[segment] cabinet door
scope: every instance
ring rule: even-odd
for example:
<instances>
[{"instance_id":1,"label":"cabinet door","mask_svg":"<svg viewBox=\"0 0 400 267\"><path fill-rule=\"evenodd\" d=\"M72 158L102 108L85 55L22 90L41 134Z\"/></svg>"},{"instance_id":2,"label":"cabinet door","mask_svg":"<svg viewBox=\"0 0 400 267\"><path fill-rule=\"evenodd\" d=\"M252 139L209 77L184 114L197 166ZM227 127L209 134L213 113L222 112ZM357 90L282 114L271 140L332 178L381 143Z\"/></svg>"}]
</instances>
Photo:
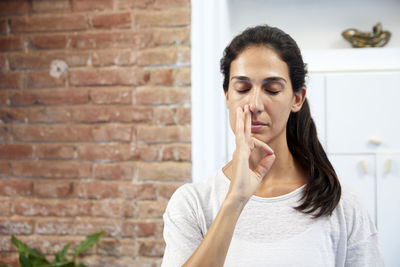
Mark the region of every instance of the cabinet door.
<instances>
[{"instance_id":1,"label":"cabinet door","mask_svg":"<svg viewBox=\"0 0 400 267\"><path fill-rule=\"evenodd\" d=\"M400 266L400 256L399 252L400 246L400 168L400 154L382 154L377 156L377 168L378 172L377 181L377 202L378 224L379 238L386 266L389 267Z\"/></svg>"},{"instance_id":2,"label":"cabinet door","mask_svg":"<svg viewBox=\"0 0 400 267\"><path fill-rule=\"evenodd\" d=\"M326 148L325 127L325 75L319 74L311 74L307 82L307 91L306 96L308 100L310 107L312 117L316 125L319 140L323 147Z\"/></svg>"},{"instance_id":3,"label":"cabinet door","mask_svg":"<svg viewBox=\"0 0 400 267\"><path fill-rule=\"evenodd\" d=\"M327 75L326 79L327 93L327 148L330 153L367 153L395 151L400 151L400 121L398 104L400 97L400 73L384 73L380 74L353 74Z\"/></svg>"},{"instance_id":4,"label":"cabinet door","mask_svg":"<svg viewBox=\"0 0 400 267\"><path fill-rule=\"evenodd\" d=\"M356 192L359 197L361 202L367 209L371 217L376 224L376 204L375 169L375 156L371 155L362 156L354 155L329 155L329 158L337 174L343 188L347 188Z\"/></svg>"}]
</instances>

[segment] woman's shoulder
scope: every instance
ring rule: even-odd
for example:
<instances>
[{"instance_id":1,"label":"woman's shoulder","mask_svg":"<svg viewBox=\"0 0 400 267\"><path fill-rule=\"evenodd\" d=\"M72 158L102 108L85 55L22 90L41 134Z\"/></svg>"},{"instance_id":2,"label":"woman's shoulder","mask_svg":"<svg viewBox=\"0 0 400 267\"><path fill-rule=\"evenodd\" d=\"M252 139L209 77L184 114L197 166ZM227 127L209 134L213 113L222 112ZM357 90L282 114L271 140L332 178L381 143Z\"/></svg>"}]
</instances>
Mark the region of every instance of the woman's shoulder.
<instances>
[{"instance_id":1,"label":"woman's shoulder","mask_svg":"<svg viewBox=\"0 0 400 267\"><path fill-rule=\"evenodd\" d=\"M224 176L221 169L217 171L206 179L199 182L187 183L179 187L173 194L170 199L168 204L167 209L180 211L187 210L192 210L201 209L205 206L209 206L217 203L213 202L219 202L220 198L225 196L228 186Z\"/></svg>"}]
</instances>

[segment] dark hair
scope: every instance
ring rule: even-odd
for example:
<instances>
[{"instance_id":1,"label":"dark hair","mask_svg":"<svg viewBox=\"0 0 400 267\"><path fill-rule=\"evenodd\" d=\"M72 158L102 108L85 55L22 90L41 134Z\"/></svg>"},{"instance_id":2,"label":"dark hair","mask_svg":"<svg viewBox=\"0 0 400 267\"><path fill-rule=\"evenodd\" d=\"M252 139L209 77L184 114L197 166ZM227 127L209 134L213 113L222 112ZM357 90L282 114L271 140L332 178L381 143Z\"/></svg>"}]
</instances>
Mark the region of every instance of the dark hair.
<instances>
[{"instance_id":1,"label":"dark hair","mask_svg":"<svg viewBox=\"0 0 400 267\"><path fill-rule=\"evenodd\" d=\"M335 171L318 139L315 125L310 113L310 109L306 98L301 109L297 112L291 112L287 124L287 140L289 149L295 159L307 173L307 183L301 201L303 202L296 209L307 214L311 214L315 217L319 217L325 215L331 215L340 200L341 192L341 187ZM291 83L294 92L298 92L301 88L305 86L306 66L303 61L300 50L295 42L288 34L277 28L266 25L262 25L247 29L233 39L229 45L225 48L220 64L221 71L224 76L223 89L227 92L229 85L230 67L233 60L246 48L250 46L265 46L273 49L288 66Z\"/></svg>"}]
</instances>

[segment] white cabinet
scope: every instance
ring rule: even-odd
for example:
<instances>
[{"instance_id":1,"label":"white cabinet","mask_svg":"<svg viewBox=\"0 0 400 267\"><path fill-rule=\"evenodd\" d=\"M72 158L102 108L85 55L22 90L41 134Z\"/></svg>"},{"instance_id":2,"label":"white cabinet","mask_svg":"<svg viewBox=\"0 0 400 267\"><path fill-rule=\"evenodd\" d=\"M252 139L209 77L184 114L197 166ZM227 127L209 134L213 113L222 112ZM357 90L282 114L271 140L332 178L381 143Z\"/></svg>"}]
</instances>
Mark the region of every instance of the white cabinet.
<instances>
[{"instance_id":1,"label":"white cabinet","mask_svg":"<svg viewBox=\"0 0 400 267\"><path fill-rule=\"evenodd\" d=\"M382 251L385 261L387 267L396 266L400 266L400 257L399 253L400 247L400 169L400 154L381 154L377 156L377 207L378 229Z\"/></svg>"},{"instance_id":2,"label":"white cabinet","mask_svg":"<svg viewBox=\"0 0 400 267\"><path fill-rule=\"evenodd\" d=\"M327 106L326 104L327 149L329 153L372 153L384 151L400 151L400 120L399 113L400 87L400 73L391 73L377 74L365 73L363 74L355 74L327 75L326 80Z\"/></svg>"},{"instance_id":3,"label":"white cabinet","mask_svg":"<svg viewBox=\"0 0 400 267\"><path fill-rule=\"evenodd\" d=\"M400 126L399 107L398 103L400 99L400 72L393 72L335 73L322 73L312 75L308 84L310 95L309 99L313 114L319 114L315 120L320 133L326 133L321 138L325 148L342 184L351 186L359 194L361 201L366 208L377 225L381 247L386 266L390 267L400 266L400 213Z\"/></svg>"}]
</instances>

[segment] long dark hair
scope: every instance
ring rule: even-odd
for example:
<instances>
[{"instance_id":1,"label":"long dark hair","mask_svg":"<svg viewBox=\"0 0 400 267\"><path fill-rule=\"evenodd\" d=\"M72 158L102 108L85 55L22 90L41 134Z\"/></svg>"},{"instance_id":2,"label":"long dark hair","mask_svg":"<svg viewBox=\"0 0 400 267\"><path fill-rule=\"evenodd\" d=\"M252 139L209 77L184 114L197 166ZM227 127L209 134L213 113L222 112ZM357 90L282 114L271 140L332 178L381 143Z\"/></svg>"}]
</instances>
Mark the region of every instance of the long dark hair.
<instances>
[{"instance_id":1,"label":"long dark hair","mask_svg":"<svg viewBox=\"0 0 400 267\"><path fill-rule=\"evenodd\" d=\"M297 112L291 112L287 124L287 141L289 149L295 159L307 173L307 183L301 201L303 202L296 209L307 214L312 214L315 218L325 215L331 215L340 200L341 192L341 187L335 171L318 139L315 125L310 113L310 109L306 98L301 109ZM288 34L277 28L266 25L262 25L247 29L233 39L229 45L225 48L223 56L220 63L220 68L224 77L223 86L224 90L228 91L231 62L247 47L263 45L274 50L288 66L290 78L293 90L295 93L305 86L305 77L307 73L306 66L303 61L300 50L296 43Z\"/></svg>"}]
</instances>

